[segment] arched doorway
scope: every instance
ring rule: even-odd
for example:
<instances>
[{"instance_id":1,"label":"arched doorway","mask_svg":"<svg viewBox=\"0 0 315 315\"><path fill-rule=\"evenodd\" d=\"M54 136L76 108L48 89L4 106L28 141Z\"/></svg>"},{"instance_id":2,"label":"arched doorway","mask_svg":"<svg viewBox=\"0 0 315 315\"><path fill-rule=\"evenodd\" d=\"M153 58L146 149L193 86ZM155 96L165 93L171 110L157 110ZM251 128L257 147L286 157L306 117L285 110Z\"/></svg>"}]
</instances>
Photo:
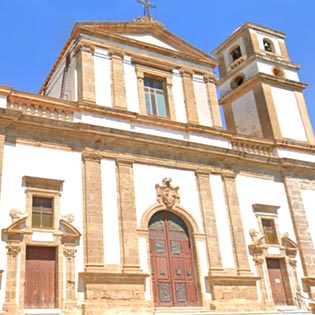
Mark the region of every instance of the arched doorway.
<instances>
[{"instance_id":1,"label":"arched doorway","mask_svg":"<svg viewBox=\"0 0 315 315\"><path fill-rule=\"evenodd\" d=\"M194 271L192 250L187 227L183 220L173 213L166 211L160 211L153 215L149 222L150 255L151 263L153 289L155 305L159 307L182 306L198 306L198 301Z\"/></svg>"}]
</instances>

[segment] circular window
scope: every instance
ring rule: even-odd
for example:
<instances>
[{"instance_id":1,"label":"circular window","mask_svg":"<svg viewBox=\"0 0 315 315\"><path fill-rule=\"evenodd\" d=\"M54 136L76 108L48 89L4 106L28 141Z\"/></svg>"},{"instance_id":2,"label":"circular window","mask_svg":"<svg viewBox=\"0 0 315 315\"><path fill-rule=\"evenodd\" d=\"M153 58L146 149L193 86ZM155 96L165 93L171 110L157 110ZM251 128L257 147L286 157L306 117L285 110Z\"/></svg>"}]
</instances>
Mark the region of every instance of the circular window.
<instances>
[{"instance_id":1,"label":"circular window","mask_svg":"<svg viewBox=\"0 0 315 315\"><path fill-rule=\"evenodd\" d=\"M273 68L272 71L273 74L278 77L283 78L285 77L285 74L283 70L279 68Z\"/></svg>"},{"instance_id":2,"label":"circular window","mask_svg":"<svg viewBox=\"0 0 315 315\"><path fill-rule=\"evenodd\" d=\"M234 89L242 84L243 84L245 78L244 75L240 75L236 77L231 81L231 88Z\"/></svg>"}]
</instances>

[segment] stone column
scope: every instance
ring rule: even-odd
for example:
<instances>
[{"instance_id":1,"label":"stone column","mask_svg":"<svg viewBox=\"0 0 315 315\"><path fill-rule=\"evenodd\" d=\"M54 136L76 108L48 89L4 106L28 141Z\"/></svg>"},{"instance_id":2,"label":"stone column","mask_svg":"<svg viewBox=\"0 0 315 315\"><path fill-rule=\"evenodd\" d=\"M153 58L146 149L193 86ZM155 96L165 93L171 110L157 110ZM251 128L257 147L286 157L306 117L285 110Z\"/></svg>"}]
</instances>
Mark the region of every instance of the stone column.
<instances>
[{"instance_id":1,"label":"stone column","mask_svg":"<svg viewBox=\"0 0 315 315\"><path fill-rule=\"evenodd\" d=\"M94 62L94 58L93 54L94 50L94 47L85 46L81 42L76 48L76 53L78 60L78 100L82 102L89 102L95 104L96 100L95 93L95 85Z\"/></svg>"},{"instance_id":2,"label":"stone column","mask_svg":"<svg viewBox=\"0 0 315 315\"><path fill-rule=\"evenodd\" d=\"M19 275L17 274L18 266L18 256L21 250L21 242L13 240L11 241L7 241L7 265L6 286L6 290L5 301L3 307L5 314L12 315L17 314L18 306L16 301L17 299L16 295L17 291L17 279Z\"/></svg>"},{"instance_id":3,"label":"stone column","mask_svg":"<svg viewBox=\"0 0 315 315\"><path fill-rule=\"evenodd\" d=\"M109 55L111 56L111 65L112 95L112 106L115 108L127 109L126 94L125 87L124 66L123 61L124 55L122 52L114 51L109 51Z\"/></svg>"},{"instance_id":4,"label":"stone column","mask_svg":"<svg viewBox=\"0 0 315 315\"><path fill-rule=\"evenodd\" d=\"M118 192L119 206L120 216L119 214L120 227L122 259L122 268L125 273L140 272L138 239L136 230L137 226L136 216L135 195L134 189L133 166L132 161L124 160L116 160L118 180L117 179Z\"/></svg>"},{"instance_id":5,"label":"stone column","mask_svg":"<svg viewBox=\"0 0 315 315\"><path fill-rule=\"evenodd\" d=\"M101 159L99 155L88 154L84 153L83 156L83 165L84 205L85 205L84 209L85 213L84 218L84 230L85 238L84 242L86 268L89 269L104 267L104 251L103 228L103 218L102 197L101 174Z\"/></svg>"},{"instance_id":6,"label":"stone column","mask_svg":"<svg viewBox=\"0 0 315 315\"><path fill-rule=\"evenodd\" d=\"M72 244L65 244L64 247L64 255L66 259L66 299L65 308L67 309L71 309L71 310L76 306L75 285L75 261L76 245Z\"/></svg>"},{"instance_id":7,"label":"stone column","mask_svg":"<svg viewBox=\"0 0 315 315\"><path fill-rule=\"evenodd\" d=\"M234 257L238 274L246 273L250 272L249 264L248 260L245 240L240 210L237 193L235 179L236 175L231 173L227 174L222 174L223 181L226 201L229 217L232 242Z\"/></svg>"},{"instance_id":8,"label":"stone column","mask_svg":"<svg viewBox=\"0 0 315 315\"><path fill-rule=\"evenodd\" d=\"M222 122L221 117L218 100L217 97L216 88L214 78L206 76L204 78L207 86L207 90L208 102L211 114L213 127L218 127L222 128Z\"/></svg>"},{"instance_id":9,"label":"stone column","mask_svg":"<svg viewBox=\"0 0 315 315\"><path fill-rule=\"evenodd\" d=\"M210 173L208 172L197 171L196 174L199 192L199 196L200 200L203 217L204 228L206 235L207 246L207 250L209 265L210 272L217 270L222 270L222 264L218 237L216 220L211 190L210 185Z\"/></svg>"},{"instance_id":10,"label":"stone column","mask_svg":"<svg viewBox=\"0 0 315 315\"><path fill-rule=\"evenodd\" d=\"M187 118L187 122L190 123L198 124L198 116L196 102L194 90L193 79L193 73L194 72L183 69L181 69L182 78L183 84L183 88L185 101Z\"/></svg>"},{"instance_id":11,"label":"stone column","mask_svg":"<svg viewBox=\"0 0 315 315\"><path fill-rule=\"evenodd\" d=\"M306 215L300 190L299 183L296 179L290 178L283 176L283 181L285 186L287 198L297 242L302 265L305 278L304 280L309 292L310 298L315 298L315 253L313 244L311 236L309 231L309 227Z\"/></svg>"}]
</instances>

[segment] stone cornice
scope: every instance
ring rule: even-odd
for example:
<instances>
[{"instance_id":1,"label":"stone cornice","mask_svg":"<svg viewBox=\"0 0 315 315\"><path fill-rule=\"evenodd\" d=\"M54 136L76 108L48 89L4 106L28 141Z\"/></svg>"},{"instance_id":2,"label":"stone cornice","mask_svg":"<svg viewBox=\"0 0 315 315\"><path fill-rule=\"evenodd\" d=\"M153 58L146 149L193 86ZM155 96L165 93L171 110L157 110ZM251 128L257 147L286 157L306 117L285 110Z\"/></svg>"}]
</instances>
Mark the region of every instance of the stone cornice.
<instances>
[{"instance_id":1,"label":"stone cornice","mask_svg":"<svg viewBox=\"0 0 315 315\"><path fill-rule=\"evenodd\" d=\"M247 90L252 89L252 86L258 82L262 82L262 83L266 82L270 84L270 83L284 87L292 88L297 91L301 91L306 88L307 84L299 82L278 77L259 72L254 76L245 81L243 84L236 88L230 91L222 97L219 101L222 105L229 102L230 100L234 99L235 94L240 95L241 90L242 91L247 92Z\"/></svg>"},{"instance_id":2,"label":"stone cornice","mask_svg":"<svg viewBox=\"0 0 315 315\"><path fill-rule=\"evenodd\" d=\"M235 168L244 167L247 169L259 169L263 166L265 170L269 170L272 172L293 172L298 173L301 177L310 175L314 170L314 163L284 158L279 158L272 156L267 156L236 150L173 139L145 134L137 133L110 128L79 123L67 122L49 119L44 120L39 117L21 114L20 113L19 120L11 119L11 123L7 130L7 141L10 141L10 129L14 130L15 135L13 139L15 141L21 138L21 143L25 143L38 146L39 142L50 147L54 146L58 148L63 147L67 150L75 150L79 151L85 148L88 143L92 151L98 148L97 153L106 158L119 159L121 156L121 151L130 156L130 159L140 163L161 163L161 165L171 164L175 167L181 167L195 170L197 165L203 164L211 170L215 167ZM46 141L34 139L46 133L49 134L49 138L45 137ZM59 147L56 142L60 134L64 135ZM72 149L72 143L81 143L82 148L76 146ZM5 117L6 111L1 109L1 117ZM140 151L145 153L145 155L139 154ZM172 161L170 161L170 153L172 156ZM315 149L309 149L314 153ZM0 119L0 126L2 122Z\"/></svg>"}]
</instances>

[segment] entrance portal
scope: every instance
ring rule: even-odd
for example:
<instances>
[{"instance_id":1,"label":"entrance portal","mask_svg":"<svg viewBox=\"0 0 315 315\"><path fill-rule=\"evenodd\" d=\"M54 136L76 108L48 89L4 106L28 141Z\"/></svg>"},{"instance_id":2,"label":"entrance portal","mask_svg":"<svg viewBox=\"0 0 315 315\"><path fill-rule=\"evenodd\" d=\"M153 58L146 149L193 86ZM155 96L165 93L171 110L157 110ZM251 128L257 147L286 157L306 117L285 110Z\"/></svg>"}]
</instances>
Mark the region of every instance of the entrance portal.
<instances>
[{"instance_id":1,"label":"entrance portal","mask_svg":"<svg viewBox=\"0 0 315 315\"><path fill-rule=\"evenodd\" d=\"M167 211L161 211L154 214L149 223L150 248L150 252L153 288L155 305L164 307L171 306L197 306L198 302L191 248L188 230L184 221L177 216Z\"/></svg>"},{"instance_id":2,"label":"entrance portal","mask_svg":"<svg viewBox=\"0 0 315 315\"><path fill-rule=\"evenodd\" d=\"M32 309L36 308L41 309L48 309L56 307L56 247L42 247L28 246L26 250L26 259L25 282L25 295L24 304L26 309Z\"/></svg>"}]
</instances>

